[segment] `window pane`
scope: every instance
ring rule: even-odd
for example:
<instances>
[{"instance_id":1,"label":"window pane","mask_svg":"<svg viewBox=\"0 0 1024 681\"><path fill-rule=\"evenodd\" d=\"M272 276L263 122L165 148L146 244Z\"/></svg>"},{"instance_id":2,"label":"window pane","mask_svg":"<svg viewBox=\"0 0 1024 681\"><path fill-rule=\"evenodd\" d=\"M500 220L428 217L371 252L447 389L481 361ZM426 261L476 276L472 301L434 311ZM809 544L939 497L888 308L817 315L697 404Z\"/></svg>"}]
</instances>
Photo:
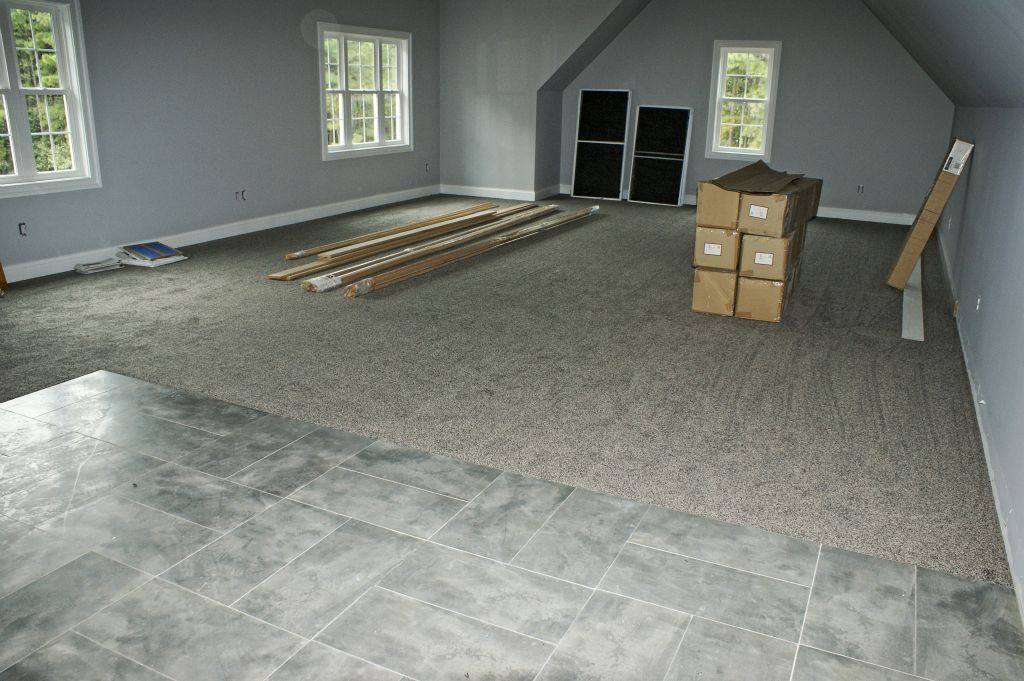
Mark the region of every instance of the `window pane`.
<instances>
[{"instance_id":1,"label":"window pane","mask_svg":"<svg viewBox=\"0 0 1024 681\"><path fill-rule=\"evenodd\" d=\"M36 47L46 49L54 49L54 45L51 15L46 12L36 11L31 13L32 30Z\"/></svg>"},{"instance_id":2,"label":"window pane","mask_svg":"<svg viewBox=\"0 0 1024 681\"><path fill-rule=\"evenodd\" d=\"M753 150L761 149L763 145L763 126L753 126L745 125L741 127L741 137L739 146L744 149Z\"/></svg>"},{"instance_id":3,"label":"window pane","mask_svg":"<svg viewBox=\"0 0 1024 681\"><path fill-rule=\"evenodd\" d=\"M720 130L719 141L720 146L734 148L739 147L740 133L740 126L736 125L723 125Z\"/></svg>"},{"instance_id":4,"label":"window pane","mask_svg":"<svg viewBox=\"0 0 1024 681\"><path fill-rule=\"evenodd\" d=\"M49 135L42 135L32 137L36 171L41 172L54 171L54 167L50 139Z\"/></svg>"},{"instance_id":5,"label":"window pane","mask_svg":"<svg viewBox=\"0 0 1024 681\"><path fill-rule=\"evenodd\" d=\"M54 169L63 171L66 170L71 170L73 166L69 135L65 132L64 134L54 135L52 139L54 150Z\"/></svg>"},{"instance_id":6,"label":"window pane","mask_svg":"<svg viewBox=\"0 0 1024 681\"><path fill-rule=\"evenodd\" d=\"M370 94L351 95L352 144L372 143L377 141L376 130L376 95Z\"/></svg>"},{"instance_id":7,"label":"window pane","mask_svg":"<svg viewBox=\"0 0 1024 681\"><path fill-rule=\"evenodd\" d=\"M16 48L20 83L23 88L57 88L61 86L54 43L52 14L42 11L29 11L22 9L13 9L10 13Z\"/></svg>"},{"instance_id":8,"label":"window pane","mask_svg":"<svg viewBox=\"0 0 1024 681\"><path fill-rule=\"evenodd\" d=\"M36 170L40 172L47 172L73 169L73 160L67 122L66 103L64 95L27 95L25 99L29 122L29 130L31 134Z\"/></svg>"},{"instance_id":9,"label":"window pane","mask_svg":"<svg viewBox=\"0 0 1024 681\"><path fill-rule=\"evenodd\" d=\"M30 18L28 10L18 9L13 9L10 14L11 16L12 29L14 36L15 46L20 48L25 47L29 48L33 47L33 42L31 32Z\"/></svg>"},{"instance_id":10,"label":"window pane","mask_svg":"<svg viewBox=\"0 0 1024 681\"><path fill-rule=\"evenodd\" d=\"M385 90L398 90L398 44L383 42L381 45L381 88Z\"/></svg>"},{"instance_id":11,"label":"window pane","mask_svg":"<svg viewBox=\"0 0 1024 681\"><path fill-rule=\"evenodd\" d=\"M729 75L758 75L767 76L767 71L768 55L763 53L733 52L727 53L727 66L726 73Z\"/></svg>"},{"instance_id":12,"label":"window pane","mask_svg":"<svg viewBox=\"0 0 1024 681\"><path fill-rule=\"evenodd\" d=\"M374 43L370 41L346 40L347 68L348 88L354 90L371 90L375 88L374 77Z\"/></svg>"},{"instance_id":13,"label":"window pane","mask_svg":"<svg viewBox=\"0 0 1024 681\"><path fill-rule=\"evenodd\" d=\"M343 134L342 95L335 93L327 93L325 102L327 141L328 145L337 145L342 144Z\"/></svg>"},{"instance_id":14,"label":"window pane","mask_svg":"<svg viewBox=\"0 0 1024 681\"><path fill-rule=\"evenodd\" d=\"M340 66L340 44L338 38L325 38L324 43L324 63L325 85L326 89L341 89Z\"/></svg>"},{"instance_id":15,"label":"window pane","mask_svg":"<svg viewBox=\"0 0 1024 681\"><path fill-rule=\"evenodd\" d=\"M68 132L65 99L63 95L46 96L46 105L50 123L49 128L51 132Z\"/></svg>"},{"instance_id":16,"label":"window pane","mask_svg":"<svg viewBox=\"0 0 1024 681\"><path fill-rule=\"evenodd\" d=\"M389 142L400 140L399 127L400 109L399 94L383 94L383 137L384 141Z\"/></svg>"},{"instance_id":17,"label":"window pane","mask_svg":"<svg viewBox=\"0 0 1024 681\"><path fill-rule=\"evenodd\" d=\"M744 81L744 92L742 96L746 98L757 99L764 99L766 96L766 78L758 76L748 76Z\"/></svg>"},{"instance_id":18,"label":"window pane","mask_svg":"<svg viewBox=\"0 0 1024 681\"><path fill-rule=\"evenodd\" d=\"M26 98L26 106L29 120L30 132L33 133L49 132L49 128L46 116L46 112L45 97L40 95L28 95Z\"/></svg>"},{"instance_id":19,"label":"window pane","mask_svg":"<svg viewBox=\"0 0 1024 681\"><path fill-rule=\"evenodd\" d=\"M14 173L13 157L10 138L10 133L7 121L6 110L6 99L0 96L0 175L10 175Z\"/></svg>"},{"instance_id":20,"label":"window pane","mask_svg":"<svg viewBox=\"0 0 1024 681\"><path fill-rule=\"evenodd\" d=\"M22 87L30 88L39 86L38 71L36 63L36 52L29 50L22 50L20 48L17 52L20 83Z\"/></svg>"}]
</instances>

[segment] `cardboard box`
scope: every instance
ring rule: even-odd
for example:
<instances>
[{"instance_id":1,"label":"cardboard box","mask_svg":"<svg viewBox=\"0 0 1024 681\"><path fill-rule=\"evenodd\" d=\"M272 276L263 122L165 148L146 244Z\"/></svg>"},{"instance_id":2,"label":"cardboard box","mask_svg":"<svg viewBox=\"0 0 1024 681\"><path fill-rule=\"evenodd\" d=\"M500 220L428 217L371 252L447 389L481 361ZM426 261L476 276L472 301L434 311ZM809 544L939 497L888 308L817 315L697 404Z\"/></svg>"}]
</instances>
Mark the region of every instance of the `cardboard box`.
<instances>
[{"instance_id":1,"label":"cardboard box","mask_svg":"<svg viewBox=\"0 0 1024 681\"><path fill-rule=\"evenodd\" d=\"M726 316L733 316L735 307L737 279L737 273L719 270L713 270L698 268L694 270L693 295L691 310L694 312Z\"/></svg>"},{"instance_id":2,"label":"cardboard box","mask_svg":"<svg viewBox=\"0 0 1024 681\"><path fill-rule=\"evenodd\" d=\"M939 172L925 201L906 237L900 253L887 279L887 284L900 290L904 289L912 272L940 218L945 207L974 148L973 143L956 138Z\"/></svg>"},{"instance_id":3,"label":"cardboard box","mask_svg":"<svg viewBox=\"0 0 1024 681\"><path fill-rule=\"evenodd\" d=\"M781 237L795 230L816 216L820 196L821 180L813 178L799 178L778 191L771 193L742 193L738 228L742 233L776 237Z\"/></svg>"},{"instance_id":4,"label":"cardboard box","mask_svg":"<svg viewBox=\"0 0 1024 681\"><path fill-rule=\"evenodd\" d=\"M780 281L785 281L790 273L792 267L799 254L797 248L802 236L803 228L784 237L771 237L743 234L739 270L739 276Z\"/></svg>"},{"instance_id":5,"label":"cardboard box","mask_svg":"<svg viewBox=\"0 0 1024 681\"><path fill-rule=\"evenodd\" d=\"M737 231L709 227L697 226L696 233L693 266L698 267L733 271L737 269L740 253L741 234Z\"/></svg>"},{"instance_id":6,"label":"cardboard box","mask_svg":"<svg viewBox=\"0 0 1024 681\"><path fill-rule=\"evenodd\" d=\"M698 184L696 225L722 229L735 230L738 224L740 193L723 188L712 182L705 181Z\"/></svg>"},{"instance_id":7,"label":"cardboard box","mask_svg":"<svg viewBox=\"0 0 1024 681\"><path fill-rule=\"evenodd\" d=\"M737 291L735 309L735 316L742 318L771 322L780 322L795 277L791 277L787 282L773 280L739 277Z\"/></svg>"}]
</instances>

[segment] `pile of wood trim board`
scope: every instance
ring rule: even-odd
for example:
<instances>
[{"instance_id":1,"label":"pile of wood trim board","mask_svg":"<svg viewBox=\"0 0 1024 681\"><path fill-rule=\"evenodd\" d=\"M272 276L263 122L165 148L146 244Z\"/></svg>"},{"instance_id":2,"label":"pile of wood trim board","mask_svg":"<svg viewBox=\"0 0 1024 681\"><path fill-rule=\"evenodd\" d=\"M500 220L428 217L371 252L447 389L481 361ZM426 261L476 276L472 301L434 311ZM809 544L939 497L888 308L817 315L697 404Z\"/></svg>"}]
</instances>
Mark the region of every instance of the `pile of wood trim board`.
<instances>
[{"instance_id":1,"label":"pile of wood trim board","mask_svg":"<svg viewBox=\"0 0 1024 681\"><path fill-rule=\"evenodd\" d=\"M555 205L543 206L527 203L500 208L491 202L474 206L375 232L290 253L285 256L286 260L313 258L310 262L267 275L273 280L292 281L303 278L302 287L312 293L343 289L344 297L353 298L478 255L516 241L523 240L590 216L598 210L597 206L562 213Z\"/></svg>"},{"instance_id":2,"label":"pile of wood trim board","mask_svg":"<svg viewBox=\"0 0 1024 681\"><path fill-rule=\"evenodd\" d=\"M822 184L822 180L775 171L760 161L711 181L701 182L698 187L692 311L702 313L774 322L779 322L798 278L807 225L817 214Z\"/></svg>"}]
</instances>

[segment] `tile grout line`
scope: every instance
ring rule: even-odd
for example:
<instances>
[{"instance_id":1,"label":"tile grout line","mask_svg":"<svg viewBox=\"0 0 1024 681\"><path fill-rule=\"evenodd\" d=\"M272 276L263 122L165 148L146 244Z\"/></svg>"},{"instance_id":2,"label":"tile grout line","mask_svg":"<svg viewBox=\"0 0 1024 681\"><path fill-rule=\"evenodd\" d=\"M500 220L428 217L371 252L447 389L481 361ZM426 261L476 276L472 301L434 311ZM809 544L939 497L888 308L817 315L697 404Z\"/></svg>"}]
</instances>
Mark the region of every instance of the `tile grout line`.
<instances>
[{"instance_id":1,"label":"tile grout line","mask_svg":"<svg viewBox=\"0 0 1024 681\"><path fill-rule=\"evenodd\" d=\"M304 439L321 428L315 426L312 430L289 442L260 458L240 468L225 476L217 476L225 480L229 480L234 476L239 474L251 468L261 462ZM197 468L194 470L200 470L200 472L205 472Z\"/></svg>"},{"instance_id":2,"label":"tile grout line","mask_svg":"<svg viewBox=\"0 0 1024 681\"><path fill-rule=\"evenodd\" d=\"M851 656L823 649L816 646L801 643L801 647L850 660L875 668L893 672L905 676L922 681L933 681L935 680L915 674L903 671Z\"/></svg>"},{"instance_id":3,"label":"tile grout line","mask_svg":"<svg viewBox=\"0 0 1024 681\"><path fill-rule=\"evenodd\" d=\"M555 642L517 631L508 627L501 625L436 604L401 592L391 588L383 586L378 583L370 588L376 588L396 595L400 597L420 603L452 614L461 617L517 635L528 638L546 645L555 646Z\"/></svg>"},{"instance_id":4,"label":"tile grout line","mask_svg":"<svg viewBox=\"0 0 1024 681\"><path fill-rule=\"evenodd\" d=\"M809 589L803 618L801 624L800 633L796 643L797 643L790 674L790 681L794 679L797 661L809 611L809 608L813 594L813 590L820 562L821 555L824 545L819 543L818 555L816 561L814 571Z\"/></svg>"},{"instance_id":5,"label":"tile grout line","mask_svg":"<svg viewBox=\"0 0 1024 681\"><path fill-rule=\"evenodd\" d=\"M456 518L460 515L500 478L506 473L502 472L492 480L484 487L471 499L464 503L463 507L452 516L428 537L426 537L426 541L430 542L438 534L444 529Z\"/></svg>"},{"instance_id":6,"label":"tile grout line","mask_svg":"<svg viewBox=\"0 0 1024 681\"><path fill-rule=\"evenodd\" d=\"M809 584L803 584L789 580L728 565L695 556L632 541L626 543L664 553L688 559L742 573L765 578L780 582L789 584L803 588L810 588Z\"/></svg>"},{"instance_id":7,"label":"tile grout line","mask_svg":"<svg viewBox=\"0 0 1024 681\"><path fill-rule=\"evenodd\" d=\"M509 560L508 564L512 564L518 556L548 524L554 516L577 490L576 486L572 488L567 496L558 503L555 507L535 531L531 535L528 539L515 553Z\"/></svg>"},{"instance_id":8,"label":"tile grout line","mask_svg":"<svg viewBox=\"0 0 1024 681\"><path fill-rule=\"evenodd\" d=\"M75 479L66 505L63 514L62 528L66 528L67 518L71 508L80 478L83 467L95 456L96 452L99 447L100 441L97 441L89 455L77 466Z\"/></svg>"},{"instance_id":9,"label":"tile grout line","mask_svg":"<svg viewBox=\"0 0 1024 681\"><path fill-rule=\"evenodd\" d=\"M914 596L913 630L912 669L914 674L917 675L918 639L918 567L914 564L914 578L913 582Z\"/></svg>"},{"instance_id":10,"label":"tile grout line","mask_svg":"<svg viewBox=\"0 0 1024 681\"><path fill-rule=\"evenodd\" d=\"M217 533L222 536L228 532L205 525L201 524L178 515L150 505L132 498L124 496L119 493L113 492L100 498L93 503L76 510L83 510L91 508L101 501L106 498L115 498L129 503L133 503L150 510L177 520Z\"/></svg>"},{"instance_id":11,"label":"tile grout line","mask_svg":"<svg viewBox=\"0 0 1024 681\"><path fill-rule=\"evenodd\" d=\"M228 606L233 608L242 600L283 570L292 564L308 552L321 544L328 538L348 523L352 519L346 516L340 516L346 518L343 522L322 537L311 545L287 561L282 565L230 603Z\"/></svg>"},{"instance_id":12,"label":"tile grout line","mask_svg":"<svg viewBox=\"0 0 1024 681\"><path fill-rule=\"evenodd\" d=\"M537 681L569 633L573 628L586 608L592 600L597 590L593 589L587 599L583 604L559 639L555 644L545 660L538 669L532 680Z\"/></svg>"},{"instance_id":13,"label":"tile grout line","mask_svg":"<svg viewBox=\"0 0 1024 681\"><path fill-rule=\"evenodd\" d=\"M465 499L441 492L394 480L362 471L347 467L346 464L354 455L334 467L353 473L371 478L406 487L420 491L444 497L466 504L469 502Z\"/></svg>"},{"instance_id":14,"label":"tile grout line","mask_svg":"<svg viewBox=\"0 0 1024 681\"><path fill-rule=\"evenodd\" d=\"M380 440L374 440L363 448L347 457L343 460L332 466L315 477L293 490L283 498L298 501L293 496L323 477L329 472L338 468L343 464L366 449ZM314 506L323 510L330 510L310 504L306 505ZM337 513L335 511L330 512Z\"/></svg>"},{"instance_id":15,"label":"tile grout line","mask_svg":"<svg viewBox=\"0 0 1024 681\"><path fill-rule=\"evenodd\" d=\"M114 655L130 661L167 679L173 681L177 681L175 678L125 654L121 653L78 631L69 630L69 633L80 637L109 652Z\"/></svg>"},{"instance_id":16,"label":"tile grout line","mask_svg":"<svg viewBox=\"0 0 1024 681\"><path fill-rule=\"evenodd\" d=\"M691 615L684 628L683 633L679 640L666 668L665 674L662 678L662 681L668 681L670 673L682 647L686 635L695 617Z\"/></svg>"}]
</instances>

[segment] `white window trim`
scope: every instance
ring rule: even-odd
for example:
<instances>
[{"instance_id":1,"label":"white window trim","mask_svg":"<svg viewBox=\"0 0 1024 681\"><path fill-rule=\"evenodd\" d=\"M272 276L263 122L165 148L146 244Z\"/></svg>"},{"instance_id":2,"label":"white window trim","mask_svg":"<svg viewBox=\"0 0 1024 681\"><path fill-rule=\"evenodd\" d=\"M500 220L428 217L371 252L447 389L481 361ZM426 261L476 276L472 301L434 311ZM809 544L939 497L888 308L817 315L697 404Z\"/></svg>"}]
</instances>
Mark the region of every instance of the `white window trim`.
<instances>
[{"instance_id":1,"label":"white window trim","mask_svg":"<svg viewBox=\"0 0 1024 681\"><path fill-rule=\"evenodd\" d=\"M79 0L50 0L46 2L35 0L0 0L0 40L7 62L16 69L17 63L9 13L12 7L31 9L36 8L54 12L62 25L61 31L55 31L55 40L64 43L60 63L61 73L69 78L66 88L77 100L67 120L72 137L77 137L72 150L76 165L76 170L48 174L43 177L32 175L27 178L0 179L0 198L10 198L102 187L84 39ZM10 121L10 109L8 110L8 123L12 137L16 134ZM7 75L12 81L19 76L16 71ZM71 36L71 48L66 44L67 35ZM4 75L0 65L0 79Z\"/></svg>"},{"instance_id":2,"label":"white window trim","mask_svg":"<svg viewBox=\"0 0 1024 681\"><path fill-rule=\"evenodd\" d=\"M320 104L320 130L322 161L328 161L413 151L412 88L412 38L411 33L318 22L317 54L319 63L317 92ZM343 145L329 146L327 138L327 118L325 90L324 56L323 49L325 34L342 33L346 38L391 39L399 42L400 80L401 125L403 132L402 140L395 142L377 142L354 146L348 141ZM345 105L343 139L347 140L350 129L350 106ZM341 65L341 78L346 79L344 50L338 54ZM377 123L382 120L383 104L377 106ZM380 73L379 50L375 72Z\"/></svg>"},{"instance_id":3,"label":"white window trim","mask_svg":"<svg viewBox=\"0 0 1024 681\"><path fill-rule=\"evenodd\" d=\"M731 41L719 40L714 42L714 49L706 147L706 158L729 160L754 159L770 161L778 87L779 67L781 60L782 43L778 41ZM741 51L744 49L769 51L769 78L766 87L767 100L764 136L764 149L759 151L740 150L718 146L721 109L720 103L724 81L722 70L726 61L723 57L728 51Z\"/></svg>"}]
</instances>

